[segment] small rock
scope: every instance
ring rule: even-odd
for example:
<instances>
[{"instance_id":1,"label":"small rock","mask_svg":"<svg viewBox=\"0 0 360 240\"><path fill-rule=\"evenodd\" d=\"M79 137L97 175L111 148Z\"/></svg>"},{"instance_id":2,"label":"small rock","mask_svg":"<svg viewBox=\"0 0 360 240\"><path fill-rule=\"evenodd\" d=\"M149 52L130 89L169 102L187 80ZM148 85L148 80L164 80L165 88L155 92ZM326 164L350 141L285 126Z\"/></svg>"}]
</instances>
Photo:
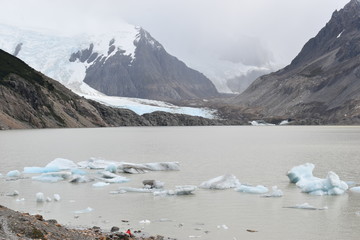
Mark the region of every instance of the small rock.
<instances>
[{"instance_id":1,"label":"small rock","mask_svg":"<svg viewBox=\"0 0 360 240\"><path fill-rule=\"evenodd\" d=\"M40 221L44 221L43 216L38 214L37 213L34 217L38 220Z\"/></svg>"},{"instance_id":2,"label":"small rock","mask_svg":"<svg viewBox=\"0 0 360 240\"><path fill-rule=\"evenodd\" d=\"M113 226L110 231L113 232L118 232L120 230L119 227Z\"/></svg>"}]
</instances>

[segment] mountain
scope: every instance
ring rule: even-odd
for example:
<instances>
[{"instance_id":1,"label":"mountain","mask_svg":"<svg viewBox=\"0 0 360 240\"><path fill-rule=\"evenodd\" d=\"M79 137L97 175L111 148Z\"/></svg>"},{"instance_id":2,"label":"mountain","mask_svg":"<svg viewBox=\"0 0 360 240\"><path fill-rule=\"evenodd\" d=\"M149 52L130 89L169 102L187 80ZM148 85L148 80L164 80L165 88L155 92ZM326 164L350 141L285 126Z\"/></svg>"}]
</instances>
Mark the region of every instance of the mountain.
<instances>
[{"instance_id":1,"label":"mountain","mask_svg":"<svg viewBox=\"0 0 360 240\"><path fill-rule=\"evenodd\" d=\"M343 9L334 12L330 20L320 32L306 43L301 51L287 67L276 72L260 77L244 92L234 99L234 103L257 109L259 116L270 117L295 118L301 123L308 124L360 124L360 0L351 0Z\"/></svg>"},{"instance_id":2,"label":"mountain","mask_svg":"<svg viewBox=\"0 0 360 240\"><path fill-rule=\"evenodd\" d=\"M128 126L148 126L191 125L213 125L226 124L226 122L181 114L173 114L161 112L155 112L141 116L127 109L112 108L91 100L86 99L76 94L58 82L50 78L35 70L19 59L8 53L0 49L0 129L46 128L69 127L105 127Z\"/></svg>"},{"instance_id":3,"label":"mountain","mask_svg":"<svg viewBox=\"0 0 360 240\"><path fill-rule=\"evenodd\" d=\"M202 74L188 67L181 61L167 53L163 46L148 33L144 29L123 23L117 26L117 30L97 35L83 34L75 36L67 36L52 32L40 30L23 30L0 24L0 48L18 57L34 68L48 76L59 81L73 90L84 93L91 93L93 88L107 95L173 101L188 99L199 99L219 96L213 83Z\"/></svg>"}]
</instances>

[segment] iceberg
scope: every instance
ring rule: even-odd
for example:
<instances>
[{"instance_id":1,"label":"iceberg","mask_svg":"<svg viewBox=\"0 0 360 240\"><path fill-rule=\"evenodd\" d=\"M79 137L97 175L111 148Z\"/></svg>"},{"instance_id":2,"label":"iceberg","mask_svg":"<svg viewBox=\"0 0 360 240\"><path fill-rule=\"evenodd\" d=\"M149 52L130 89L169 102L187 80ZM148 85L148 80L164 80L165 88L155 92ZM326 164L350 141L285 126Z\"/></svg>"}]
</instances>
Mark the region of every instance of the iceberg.
<instances>
[{"instance_id":1,"label":"iceberg","mask_svg":"<svg viewBox=\"0 0 360 240\"><path fill-rule=\"evenodd\" d=\"M102 178L101 179L101 180L107 183L123 183L128 182L131 180L125 177L119 176L116 177L110 179Z\"/></svg>"},{"instance_id":2,"label":"iceberg","mask_svg":"<svg viewBox=\"0 0 360 240\"><path fill-rule=\"evenodd\" d=\"M71 177L71 172L51 172L49 173L44 173L38 176L35 176L31 178L34 180L44 182L52 183L62 181Z\"/></svg>"},{"instance_id":3,"label":"iceberg","mask_svg":"<svg viewBox=\"0 0 360 240\"><path fill-rule=\"evenodd\" d=\"M10 178L19 178L21 175L20 171L16 170L11 170L13 171L9 171L6 176Z\"/></svg>"},{"instance_id":4,"label":"iceberg","mask_svg":"<svg viewBox=\"0 0 360 240\"><path fill-rule=\"evenodd\" d=\"M76 165L73 161L66 159L60 158L56 158L45 166L45 168L57 168L61 170L69 170L74 168L78 168L77 163Z\"/></svg>"},{"instance_id":5,"label":"iceberg","mask_svg":"<svg viewBox=\"0 0 360 240\"><path fill-rule=\"evenodd\" d=\"M42 192L38 192L37 194L36 192L36 202L41 203L45 202L45 198L43 193Z\"/></svg>"},{"instance_id":6,"label":"iceberg","mask_svg":"<svg viewBox=\"0 0 360 240\"><path fill-rule=\"evenodd\" d=\"M287 175L290 180L291 183L296 183L302 180L303 179L314 179L313 172L315 165L310 163L307 163L305 164L293 167L290 171L288 171Z\"/></svg>"},{"instance_id":7,"label":"iceberg","mask_svg":"<svg viewBox=\"0 0 360 240\"><path fill-rule=\"evenodd\" d=\"M256 194L263 194L268 192L268 188L267 188L262 185L252 186L245 185L241 185L235 188L235 190L239 192L249 193Z\"/></svg>"},{"instance_id":8,"label":"iceberg","mask_svg":"<svg viewBox=\"0 0 360 240\"><path fill-rule=\"evenodd\" d=\"M261 195L264 197L282 197L284 195L282 190L278 189L278 187L277 186L273 186L272 188L272 192L269 194Z\"/></svg>"},{"instance_id":9,"label":"iceberg","mask_svg":"<svg viewBox=\"0 0 360 240\"><path fill-rule=\"evenodd\" d=\"M313 176L312 172L315 165L307 163L308 164L301 165L293 168L289 171L287 175L292 183L296 183L296 184L304 193L308 193L312 195L340 195L344 193L348 189L348 185L343 181L341 181L338 175L332 171L328 172L327 177L324 179L318 178Z\"/></svg>"},{"instance_id":10,"label":"iceberg","mask_svg":"<svg viewBox=\"0 0 360 240\"><path fill-rule=\"evenodd\" d=\"M360 193L360 186L356 186L358 187L353 187L349 189L350 191L356 193Z\"/></svg>"},{"instance_id":11,"label":"iceberg","mask_svg":"<svg viewBox=\"0 0 360 240\"><path fill-rule=\"evenodd\" d=\"M227 175L219 176L215 178L211 179L200 184L199 188L212 189L219 189L223 190L224 189L235 188L241 185L241 184L237 178L234 175L228 174Z\"/></svg>"}]
</instances>

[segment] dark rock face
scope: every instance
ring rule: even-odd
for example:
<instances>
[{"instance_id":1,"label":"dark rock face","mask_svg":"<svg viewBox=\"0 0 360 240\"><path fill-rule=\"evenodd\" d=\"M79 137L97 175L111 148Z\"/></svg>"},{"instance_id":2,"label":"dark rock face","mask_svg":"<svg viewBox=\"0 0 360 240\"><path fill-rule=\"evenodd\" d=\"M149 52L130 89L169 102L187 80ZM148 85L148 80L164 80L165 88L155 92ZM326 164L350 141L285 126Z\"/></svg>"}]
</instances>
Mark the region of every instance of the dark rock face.
<instances>
[{"instance_id":1,"label":"dark rock face","mask_svg":"<svg viewBox=\"0 0 360 240\"><path fill-rule=\"evenodd\" d=\"M114 47L110 41L109 46L109 52L117 51L116 53L106 59L99 56L92 65L87 69L84 81L89 85L99 91L112 96L119 96L143 98L169 101L170 100L195 99L201 98L214 97L219 94L211 81L202 74L194 70L189 68L182 62L167 53L161 44L154 39L145 30L140 29L138 38L134 43L136 47L134 60L131 56L124 55L124 52ZM92 49L90 45L89 49L73 54L70 59L84 61L91 58Z\"/></svg>"},{"instance_id":2,"label":"dark rock face","mask_svg":"<svg viewBox=\"0 0 360 240\"><path fill-rule=\"evenodd\" d=\"M321 31L313 38L308 41L296 58L292 61L290 65L279 71L259 78L243 93L235 99L235 102L248 106L261 108L261 112L266 116L282 116L286 118L302 119L303 123L334 124L360 124L360 25L360 1L352 0L343 9L334 12L331 19Z\"/></svg>"}]
</instances>

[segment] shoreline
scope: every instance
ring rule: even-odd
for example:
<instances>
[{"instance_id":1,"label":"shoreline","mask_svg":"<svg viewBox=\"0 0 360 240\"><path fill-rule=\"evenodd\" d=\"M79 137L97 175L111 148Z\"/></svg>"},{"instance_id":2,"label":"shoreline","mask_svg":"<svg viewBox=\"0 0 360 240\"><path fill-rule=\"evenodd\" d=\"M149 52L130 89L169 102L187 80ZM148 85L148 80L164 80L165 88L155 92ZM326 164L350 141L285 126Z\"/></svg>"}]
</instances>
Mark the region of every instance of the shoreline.
<instances>
[{"instance_id":1,"label":"shoreline","mask_svg":"<svg viewBox=\"0 0 360 240\"><path fill-rule=\"evenodd\" d=\"M12 210L4 206L0 205L0 240L17 239L32 239L55 240L110 240L114 239L125 240L163 240L167 239L176 240L172 238L166 238L160 235L152 236L146 233L140 231L134 231L131 237L117 227L113 227L111 232L103 232L101 228L95 226L91 228L81 229L67 227L57 222L57 220L51 219L45 220L41 214L32 215Z\"/></svg>"}]
</instances>

